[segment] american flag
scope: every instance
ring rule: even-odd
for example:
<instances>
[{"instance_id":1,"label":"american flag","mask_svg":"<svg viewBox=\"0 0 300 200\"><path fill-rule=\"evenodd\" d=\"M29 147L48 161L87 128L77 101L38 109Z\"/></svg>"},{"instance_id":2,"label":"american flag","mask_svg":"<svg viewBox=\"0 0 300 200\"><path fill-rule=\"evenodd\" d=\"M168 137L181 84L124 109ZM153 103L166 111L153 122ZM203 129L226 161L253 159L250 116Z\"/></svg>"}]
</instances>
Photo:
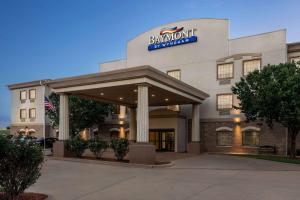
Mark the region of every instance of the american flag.
<instances>
[{"instance_id":1,"label":"american flag","mask_svg":"<svg viewBox=\"0 0 300 200\"><path fill-rule=\"evenodd\" d=\"M55 108L53 104L51 103L47 97L45 97L44 104L46 109L49 110L55 110Z\"/></svg>"}]
</instances>

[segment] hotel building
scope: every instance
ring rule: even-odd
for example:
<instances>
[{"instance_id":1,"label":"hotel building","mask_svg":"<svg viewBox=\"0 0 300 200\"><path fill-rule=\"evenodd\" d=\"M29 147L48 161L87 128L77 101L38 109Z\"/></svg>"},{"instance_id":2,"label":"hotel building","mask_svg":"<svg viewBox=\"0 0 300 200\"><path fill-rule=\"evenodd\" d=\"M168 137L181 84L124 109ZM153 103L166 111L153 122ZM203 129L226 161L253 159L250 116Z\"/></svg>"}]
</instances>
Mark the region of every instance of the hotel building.
<instances>
[{"instance_id":1,"label":"hotel building","mask_svg":"<svg viewBox=\"0 0 300 200\"><path fill-rule=\"evenodd\" d=\"M31 123L42 124L44 116L42 102L43 96L36 96L35 102L31 102L30 95L31 88L35 88L37 92L46 88L60 94L61 102L59 136L61 140L68 138L68 95L76 95L120 105L122 111L118 117L111 115L104 128L98 132L104 136L112 136L111 132L119 132L120 137L126 137L138 143L146 143L155 144L155 150L198 153L206 151L211 152L257 153L259 146L267 145L276 147L278 154L286 154L287 148L287 133L285 128L278 124L272 129L262 122L254 122L246 123L244 115L237 110L233 109L233 105L238 105L238 99L232 94L231 87L243 77L254 70L270 64L276 64L300 60L300 43L287 44L285 29L254 35L237 38L230 38L229 31L229 21L225 19L192 19L172 23L160 26L143 33L128 41L126 45L126 58L100 64L100 69L99 73L53 80L45 80L43 86L37 86L36 82L15 84L9 86L12 94L12 117L11 124L13 132L22 127L26 126L31 127ZM30 113L35 113L35 122L30 118ZM111 120L121 118L112 126ZM36 108L35 112L31 110Z\"/></svg>"}]
</instances>

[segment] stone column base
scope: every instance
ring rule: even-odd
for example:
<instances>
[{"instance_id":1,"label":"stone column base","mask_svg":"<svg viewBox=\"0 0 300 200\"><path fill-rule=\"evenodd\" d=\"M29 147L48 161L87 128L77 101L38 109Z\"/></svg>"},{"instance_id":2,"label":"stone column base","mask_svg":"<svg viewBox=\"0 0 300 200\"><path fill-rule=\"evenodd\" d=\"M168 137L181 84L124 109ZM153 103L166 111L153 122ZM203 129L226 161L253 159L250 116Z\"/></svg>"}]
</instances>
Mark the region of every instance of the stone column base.
<instances>
[{"instance_id":1,"label":"stone column base","mask_svg":"<svg viewBox=\"0 0 300 200\"><path fill-rule=\"evenodd\" d=\"M201 142L190 142L192 143L188 143L187 148L187 152L193 154L199 154L203 152L202 150L202 146Z\"/></svg>"},{"instance_id":2,"label":"stone column base","mask_svg":"<svg viewBox=\"0 0 300 200\"><path fill-rule=\"evenodd\" d=\"M154 145L149 143L135 143L129 145L129 161L130 163L145 164L155 164L156 158L156 149Z\"/></svg>"},{"instance_id":3,"label":"stone column base","mask_svg":"<svg viewBox=\"0 0 300 200\"><path fill-rule=\"evenodd\" d=\"M61 141L56 141L53 145L53 156L56 157L68 157L73 155L68 151L66 150L65 141L59 140Z\"/></svg>"}]
</instances>

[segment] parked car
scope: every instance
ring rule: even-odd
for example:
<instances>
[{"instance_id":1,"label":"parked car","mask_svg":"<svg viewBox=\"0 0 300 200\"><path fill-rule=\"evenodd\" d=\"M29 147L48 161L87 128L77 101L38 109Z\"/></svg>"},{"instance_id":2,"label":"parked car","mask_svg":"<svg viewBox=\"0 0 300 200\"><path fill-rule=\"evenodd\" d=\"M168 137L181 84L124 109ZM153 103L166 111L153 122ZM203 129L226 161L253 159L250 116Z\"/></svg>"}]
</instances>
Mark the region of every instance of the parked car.
<instances>
[{"instance_id":1,"label":"parked car","mask_svg":"<svg viewBox=\"0 0 300 200\"><path fill-rule=\"evenodd\" d=\"M35 141L36 143L43 147L44 147L44 143L45 143L46 148L51 148L53 147L53 143L56 141L58 141L58 139L53 137L47 137L44 142L44 140L44 138L40 138Z\"/></svg>"},{"instance_id":2,"label":"parked car","mask_svg":"<svg viewBox=\"0 0 300 200\"><path fill-rule=\"evenodd\" d=\"M15 139L20 141L23 142L34 142L38 139L37 138L33 136L23 135L18 135Z\"/></svg>"}]
</instances>

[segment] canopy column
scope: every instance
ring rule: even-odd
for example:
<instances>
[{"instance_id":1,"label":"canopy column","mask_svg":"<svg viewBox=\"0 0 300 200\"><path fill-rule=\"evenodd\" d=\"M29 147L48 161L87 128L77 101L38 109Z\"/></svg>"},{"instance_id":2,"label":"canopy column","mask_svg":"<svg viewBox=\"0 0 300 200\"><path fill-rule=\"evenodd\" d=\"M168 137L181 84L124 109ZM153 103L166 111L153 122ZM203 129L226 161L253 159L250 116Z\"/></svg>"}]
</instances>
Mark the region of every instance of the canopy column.
<instances>
[{"instance_id":1,"label":"canopy column","mask_svg":"<svg viewBox=\"0 0 300 200\"><path fill-rule=\"evenodd\" d=\"M68 140L69 138L69 100L68 95L64 94L60 94L60 99L59 116L59 140Z\"/></svg>"},{"instance_id":2,"label":"canopy column","mask_svg":"<svg viewBox=\"0 0 300 200\"><path fill-rule=\"evenodd\" d=\"M136 108L134 107L129 107L130 118L129 125L129 141L131 141L135 142L136 140L137 132L137 128L136 113Z\"/></svg>"},{"instance_id":3,"label":"canopy column","mask_svg":"<svg viewBox=\"0 0 300 200\"><path fill-rule=\"evenodd\" d=\"M53 156L56 157L64 157L66 154L65 144L65 140L68 140L69 138L69 98L67 94L62 93L61 95L60 93L59 115L59 141L56 141L53 145Z\"/></svg>"},{"instance_id":4,"label":"canopy column","mask_svg":"<svg viewBox=\"0 0 300 200\"><path fill-rule=\"evenodd\" d=\"M149 108L148 89L148 85L144 84L140 84L142 85L138 85L138 89L137 112L137 136L136 141L138 142L131 145L130 144L129 150L129 154L130 162L134 163L149 164L155 164L155 154L156 154L154 145L149 143Z\"/></svg>"},{"instance_id":5,"label":"canopy column","mask_svg":"<svg viewBox=\"0 0 300 200\"><path fill-rule=\"evenodd\" d=\"M201 153L201 149L200 132L200 103L196 103L192 105L192 131L191 140L192 140L188 145L188 153L198 154Z\"/></svg>"},{"instance_id":6,"label":"canopy column","mask_svg":"<svg viewBox=\"0 0 300 200\"><path fill-rule=\"evenodd\" d=\"M148 95L148 86L146 85L139 85L138 88L138 96L137 115L138 118L137 123L137 142L149 142L149 114Z\"/></svg>"}]
</instances>

